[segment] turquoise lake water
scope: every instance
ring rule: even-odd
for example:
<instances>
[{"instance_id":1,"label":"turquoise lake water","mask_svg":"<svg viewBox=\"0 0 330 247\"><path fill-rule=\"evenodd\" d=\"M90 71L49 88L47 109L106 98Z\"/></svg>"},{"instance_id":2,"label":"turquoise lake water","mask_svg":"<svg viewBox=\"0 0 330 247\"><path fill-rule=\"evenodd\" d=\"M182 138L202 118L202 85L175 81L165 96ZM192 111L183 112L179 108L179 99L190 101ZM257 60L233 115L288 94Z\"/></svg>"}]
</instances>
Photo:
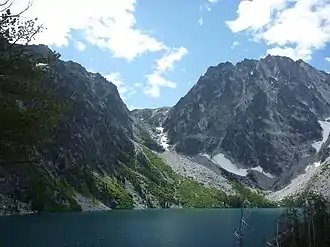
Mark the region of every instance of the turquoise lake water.
<instances>
[{"instance_id":1,"label":"turquoise lake water","mask_svg":"<svg viewBox=\"0 0 330 247\"><path fill-rule=\"evenodd\" d=\"M4 247L116 247L226 247L237 246L233 231L239 226L240 210L234 209L170 209L168 210L115 210L107 212L94 212L47 214L19 216L10 216L0 217L0 239ZM244 246L249 247L265 246L265 240L271 238L275 232L276 220L283 211L279 209L251 209L251 214L247 220L252 229L245 230Z\"/></svg>"}]
</instances>

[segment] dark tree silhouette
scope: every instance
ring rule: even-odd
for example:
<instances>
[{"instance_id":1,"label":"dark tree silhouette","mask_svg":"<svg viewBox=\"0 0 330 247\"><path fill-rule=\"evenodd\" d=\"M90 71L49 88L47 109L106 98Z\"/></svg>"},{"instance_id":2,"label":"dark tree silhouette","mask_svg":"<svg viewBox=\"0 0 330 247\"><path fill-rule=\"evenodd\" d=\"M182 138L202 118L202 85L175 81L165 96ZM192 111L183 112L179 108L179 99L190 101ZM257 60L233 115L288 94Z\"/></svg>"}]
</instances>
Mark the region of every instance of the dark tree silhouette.
<instances>
[{"instance_id":1,"label":"dark tree silhouette","mask_svg":"<svg viewBox=\"0 0 330 247\"><path fill-rule=\"evenodd\" d=\"M63 105L57 101L54 95L44 84L45 81L51 80L54 74L53 67L55 66L59 56L51 52L46 57L40 58L36 58L27 52L27 45L43 28L36 25L35 20L26 20L22 21L22 15L29 6L20 13L13 14L10 9L12 2L8 0L0 6L1 15L0 20L0 103L0 115L4 117L0 123L0 164L5 165L15 163L28 163L35 160L36 153L37 148L49 138L48 131L53 127L57 121Z\"/></svg>"},{"instance_id":2,"label":"dark tree silhouette","mask_svg":"<svg viewBox=\"0 0 330 247\"><path fill-rule=\"evenodd\" d=\"M330 210L329 203L323 196L311 191L307 191L296 197L297 198L286 201L290 203L287 206L286 213L278 220L279 230L279 234L274 242L273 240L272 246L291 247L323 247L330 246Z\"/></svg>"}]
</instances>

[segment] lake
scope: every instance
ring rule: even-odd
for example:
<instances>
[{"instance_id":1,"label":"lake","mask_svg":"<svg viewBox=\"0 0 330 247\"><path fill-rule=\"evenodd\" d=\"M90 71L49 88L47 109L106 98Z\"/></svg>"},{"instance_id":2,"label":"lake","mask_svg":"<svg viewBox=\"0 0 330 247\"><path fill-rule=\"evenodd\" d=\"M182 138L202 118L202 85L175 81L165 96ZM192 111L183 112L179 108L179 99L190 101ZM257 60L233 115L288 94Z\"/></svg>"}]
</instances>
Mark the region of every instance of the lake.
<instances>
[{"instance_id":1,"label":"lake","mask_svg":"<svg viewBox=\"0 0 330 247\"><path fill-rule=\"evenodd\" d=\"M18 216L8 216L0 217L0 239L5 247L118 247L218 247L230 247L235 246L235 238L233 234L233 229L239 227L240 210L234 209L169 209L167 210L116 210L104 212L61 213ZM278 209L250 209L251 213L247 220L252 229L245 229L244 246L249 247L265 246L263 241L272 237L276 228L276 220L283 210Z\"/></svg>"}]
</instances>

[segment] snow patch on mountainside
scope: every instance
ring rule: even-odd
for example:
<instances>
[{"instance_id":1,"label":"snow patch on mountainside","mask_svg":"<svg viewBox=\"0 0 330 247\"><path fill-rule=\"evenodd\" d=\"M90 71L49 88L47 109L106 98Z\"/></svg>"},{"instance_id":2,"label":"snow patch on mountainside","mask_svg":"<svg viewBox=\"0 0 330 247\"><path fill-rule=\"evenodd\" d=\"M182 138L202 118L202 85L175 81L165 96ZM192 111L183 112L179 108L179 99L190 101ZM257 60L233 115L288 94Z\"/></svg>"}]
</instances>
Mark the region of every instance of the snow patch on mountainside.
<instances>
[{"instance_id":1,"label":"snow patch on mountainside","mask_svg":"<svg viewBox=\"0 0 330 247\"><path fill-rule=\"evenodd\" d=\"M329 135L330 131L330 122L328 122L330 119L330 118L327 118L326 121L319 121L320 124L323 130L322 135L323 133L322 141L318 141L313 143L312 145L316 150L318 153L321 148L323 144L327 139Z\"/></svg>"},{"instance_id":2,"label":"snow patch on mountainside","mask_svg":"<svg viewBox=\"0 0 330 247\"><path fill-rule=\"evenodd\" d=\"M221 153L217 154L218 155L213 156L212 160L222 168L230 172L240 176L246 176L247 174L247 169L243 169L238 167L234 164Z\"/></svg>"},{"instance_id":3,"label":"snow patch on mountainside","mask_svg":"<svg viewBox=\"0 0 330 247\"><path fill-rule=\"evenodd\" d=\"M159 132L159 134L157 134L157 139L162 147L166 150L170 150L168 149L169 145L168 142L167 133L164 133L164 128L162 127L158 127L156 128Z\"/></svg>"},{"instance_id":4,"label":"snow patch on mountainside","mask_svg":"<svg viewBox=\"0 0 330 247\"><path fill-rule=\"evenodd\" d=\"M258 167L254 167L247 170L252 170L257 171L261 173L270 178L274 178L274 176L272 174L265 172L261 166L256 166Z\"/></svg>"},{"instance_id":5,"label":"snow patch on mountainside","mask_svg":"<svg viewBox=\"0 0 330 247\"><path fill-rule=\"evenodd\" d=\"M217 164L222 168L227 171L240 176L245 176L247 175L249 171L253 170L261 173L268 177L273 178L275 177L271 174L266 172L264 172L263 168L259 166L247 169L240 168L238 167L228 159L221 153L220 153L212 157L211 159L210 155L206 154L201 154L201 156L203 156L207 158Z\"/></svg>"},{"instance_id":6,"label":"snow patch on mountainside","mask_svg":"<svg viewBox=\"0 0 330 247\"><path fill-rule=\"evenodd\" d=\"M316 168L322 165L321 164L320 162L314 162L313 164L309 165L305 168L305 172L306 172L312 168Z\"/></svg>"}]
</instances>

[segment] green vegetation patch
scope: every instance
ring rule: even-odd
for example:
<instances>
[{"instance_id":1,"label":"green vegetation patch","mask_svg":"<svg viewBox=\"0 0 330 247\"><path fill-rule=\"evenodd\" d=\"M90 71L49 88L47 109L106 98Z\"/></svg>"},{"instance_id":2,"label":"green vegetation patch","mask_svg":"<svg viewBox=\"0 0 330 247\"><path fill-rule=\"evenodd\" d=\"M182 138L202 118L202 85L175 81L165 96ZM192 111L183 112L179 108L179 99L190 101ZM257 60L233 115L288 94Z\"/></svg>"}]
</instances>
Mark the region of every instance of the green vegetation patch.
<instances>
[{"instance_id":1,"label":"green vegetation patch","mask_svg":"<svg viewBox=\"0 0 330 247\"><path fill-rule=\"evenodd\" d=\"M175 173L170 167L166 165L160 157L147 148L144 147L142 152L136 155L129 165L121 164L119 168L113 176L107 176L95 174L89 168L79 169L77 168L67 173L71 175L65 179L51 179L44 174L35 175L34 182L31 191L31 195L34 209L41 211L58 211L81 210L74 199L76 191L89 198L100 201L108 206L112 206L113 200L117 201L117 208L122 208L129 209L134 207L133 196L126 190L124 185L126 181L130 182L136 191L146 203L150 207L161 207L166 208L175 205L179 205L183 207L200 208L241 207L242 197L247 203L244 205L252 207L275 207L276 205L268 200L262 192L255 192L237 183L232 183L237 195L227 195L222 191L214 187L206 187L201 183L193 179L184 177Z\"/></svg>"},{"instance_id":2,"label":"green vegetation patch","mask_svg":"<svg viewBox=\"0 0 330 247\"><path fill-rule=\"evenodd\" d=\"M154 153L150 150L146 148L142 149L148 158L151 164L157 168L159 172L161 172L165 173L173 179L177 177L177 173L176 175L173 170L163 162L163 161L158 155Z\"/></svg>"},{"instance_id":3,"label":"green vegetation patch","mask_svg":"<svg viewBox=\"0 0 330 247\"><path fill-rule=\"evenodd\" d=\"M143 198L144 193L143 192L143 184L145 179L138 173L133 170L127 166L122 164L119 170L119 174L120 178L124 181L126 179L131 182L135 191Z\"/></svg>"},{"instance_id":4,"label":"green vegetation patch","mask_svg":"<svg viewBox=\"0 0 330 247\"><path fill-rule=\"evenodd\" d=\"M44 172L34 168L30 175L31 177L31 185L28 192L28 196L32 203L32 209L39 211L49 211L53 212L66 211L80 211L81 208L74 198L74 191L72 187L68 184L66 180L53 178Z\"/></svg>"},{"instance_id":5,"label":"green vegetation patch","mask_svg":"<svg viewBox=\"0 0 330 247\"><path fill-rule=\"evenodd\" d=\"M183 178L177 184L180 203L183 207L203 208L218 207L225 207L226 194L218 189L214 188L207 188L202 184L192 179L187 178Z\"/></svg>"},{"instance_id":6,"label":"green vegetation patch","mask_svg":"<svg viewBox=\"0 0 330 247\"><path fill-rule=\"evenodd\" d=\"M240 196L248 203L247 206L252 207L266 208L273 207L277 207L277 205L273 202L269 200L265 197L265 194L261 191L258 190L255 192L248 188L247 188L236 182L232 182L232 186L233 188L239 196Z\"/></svg>"},{"instance_id":7,"label":"green vegetation patch","mask_svg":"<svg viewBox=\"0 0 330 247\"><path fill-rule=\"evenodd\" d=\"M175 173L170 167L166 165L160 157L147 148L144 148L143 151L147 158L147 164L142 166L143 170L139 169L142 174L148 178L146 182L148 191L156 197L162 207L167 207L172 204L179 205L183 207L205 208L218 207L226 207L226 197L225 193L216 188L206 188L203 184L191 179L185 178Z\"/></svg>"},{"instance_id":8,"label":"green vegetation patch","mask_svg":"<svg viewBox=\"0 0 330 247\"><path fill-rule=\"evenodd\" d=\"M330 171L330 161L329 163L323 164L321 168L322 173L323 172Z\"/></svg>"},{"instance_id":9,"label":"green vegetation patch","mask_svg":"<svg viewBox=\"0 0 330 247\"><path fill-rule=\"evenodd\" d=\"M145 195L146 193L150 193L158 200L161 207L167 207L172 204L184 207L202 208L223 207L241 207L243 198L247 202L246 206L255 207L275 207L277 206L265 197L265 194L260 191L255 192L237 183L233 183L233 187L235 190L237 195L227 195L219 189L214 187L206 187L194 179L186 178L175 173L170 167L166 165L160 157L149 149L144 146L143 151L144 152L137 155L135 162L129 174L126 174L126 178L128 178L143 198L148 199ZM145 184L145 191L139 186L141 183ZM138 176L133 170L134 170L143 176Z\"/></svg>"},{"instance_id":10,"label":"green vegetation patch","mask_svg":"<svg viewBox=\"0 0 330 247\"><path fill-rule=\"evenodd\" d=\"M179 203L175 196L176 192L176 180L177 176L162 160L162 159L145 146L142 152L138 153L132 160L129 165L121 164L119 171L119 179L123 181L128 180L133 185L134 189L146 203L150 207L161 207L166 208L172 205L178 205Z\"/></svg>"},{"instance_id":11,"label":"green vegetation patch","mask_svg":"<svg viewBox=\"0 0 330 247\"><path fill-rule=\"evenodd\" d=\"M236 191L236 195L227 195L222 191L214 187L206 187L201 183L193 179L184 177L175 173L170 167L166 165L160 157L149 149L144 147L142 152L137 154L128 165L121 164L119 168L113 176L107 176L95 174L88 168L74 168L65 179L52 179L47 175L43 173L34 175L33 181L35 181L30 191L34 209L41 211L58 211L81 210L74 199L76 191L89 198L100 201L106 205L111 206L114 200L118 203L116 208L122 208L129 209L134 207L134 203L132 195L125 188L125 182L129 181L137 192L149 207L161 207L166 208L175 205L179 205L183 207L200 208L241 207L242 196L248 202L247 206L254 207L271 207L275 205L265 198L265 195L260 191L255 192L237 183L233 183L233 187Z\"/></svg>"},{"instance_id":12,"label":"green vegetation patch","mask_svg":"<svg viewBox=\"0 0 330 247\"><path fill-rule=\"evenodd\" d=\"M305 192L301 193L296 197L287 198L286 202L289 203L284 213L278 221L279 229L278 247L279 246L287 247L285 246L295 247L306 246L321 247L329 246L330 240L330 207L329 202L321 195L314 192Z\"/></svg>"},{"instance_id":13,"label":"green vegetation patch","mask_svg":"<svg viewBox=\"0 0 330 247\"><path fill-rule=\"evenodd\" d=\"M104 186L104 189L108 195L115 199L118 204L117 207L120 208L133 208L133 200L132 195L127 192L122 185L118 183L118 182L115 178L109 177L101 177L100 180L101 185Z\"/></svg>"},{"instance_id":14,"label":"green vegetation patch","mask_svg":"<svg viewBox=\"0 0 330 247\"><path fill-rule=\"evenodd\" d=\"M161 152L164 151L163 147L159 145L156 141L152 139L149 133L143 130L140 130L139 134L140 142L145 146L148 148L157 152Z\"/></svg>"},{"instance_id":15,"label":"green vegetation patch","mask_svg":"<svg viewBox=\"0 0 330 247\"><path fill-rule=\"evenodd\" d=\"M133 200L132 196L125 190L123 182L119 179L114 177L94 174L88 167L83 169L76 169L70 172L71 176L69 177L70 183L74 185L75 189L84 196L90 198L98 200L110 207L114 199L118 203L117 208L133 208Z\"/></svg>"}]
</instances>

